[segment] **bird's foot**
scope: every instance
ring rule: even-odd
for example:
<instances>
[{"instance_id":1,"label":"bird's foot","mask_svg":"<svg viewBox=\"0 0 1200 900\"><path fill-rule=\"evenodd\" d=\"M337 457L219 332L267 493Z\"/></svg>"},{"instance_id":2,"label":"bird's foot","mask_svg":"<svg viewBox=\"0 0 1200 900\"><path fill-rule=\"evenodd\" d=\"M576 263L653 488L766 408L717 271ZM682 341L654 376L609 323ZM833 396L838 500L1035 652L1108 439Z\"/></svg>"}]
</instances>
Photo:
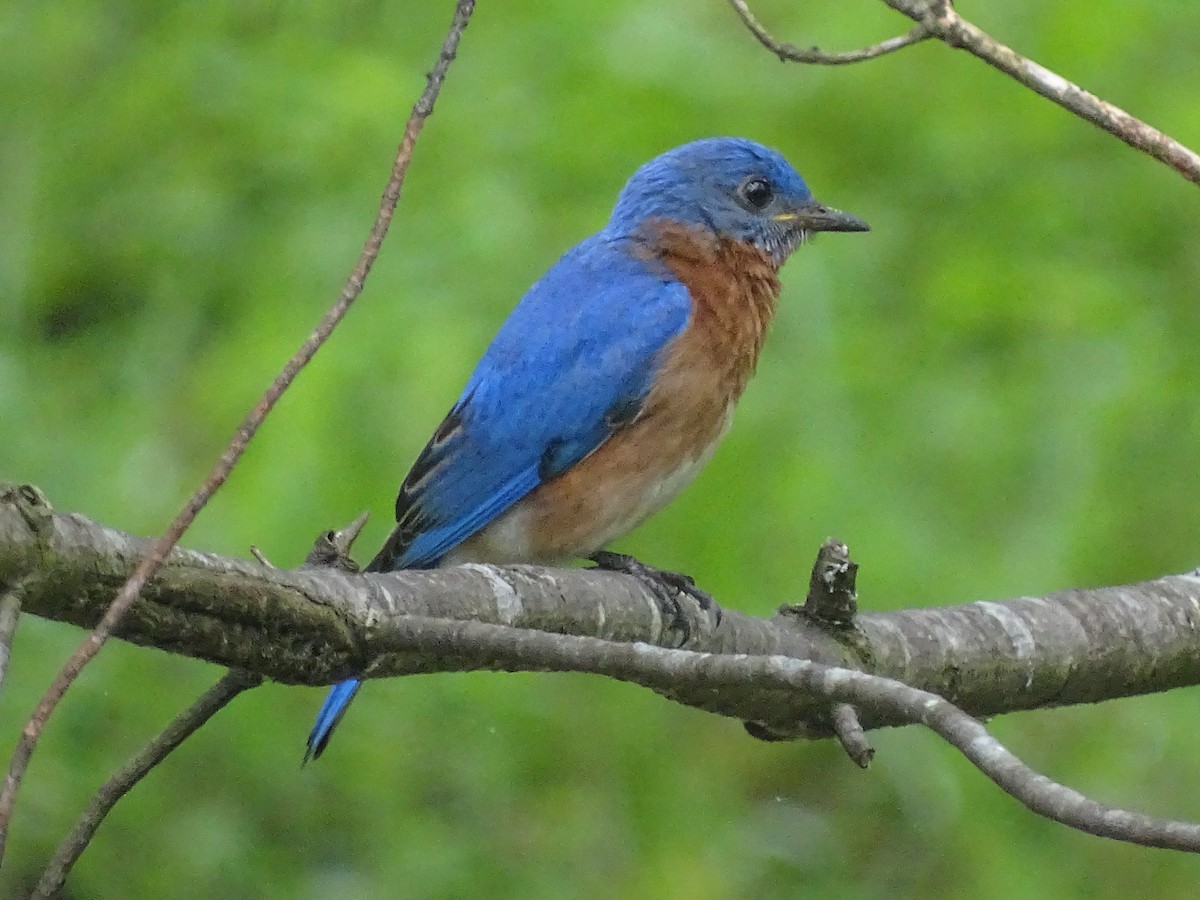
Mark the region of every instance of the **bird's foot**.
<instances>
[{"instance_id":1,"label":"bird's foot","mask_svg":"<svg viewBox=\"0 0 1200 900\"><path fill-rule=\"evenodd\" d=\"M715 611L715 623L720 624L721 612L720 607L711 595L697 586L693 578L687 574L664 570L641 562L632 556L608 551L599 551L588 558L601 569L631 575L647 586L662 602L665 609L669 611L673 621L670 628L682 632L682 644L687 644L691 638L689 619L679 601L681 594L692 598L703 612Z\"/></svg>"}]
</instances>

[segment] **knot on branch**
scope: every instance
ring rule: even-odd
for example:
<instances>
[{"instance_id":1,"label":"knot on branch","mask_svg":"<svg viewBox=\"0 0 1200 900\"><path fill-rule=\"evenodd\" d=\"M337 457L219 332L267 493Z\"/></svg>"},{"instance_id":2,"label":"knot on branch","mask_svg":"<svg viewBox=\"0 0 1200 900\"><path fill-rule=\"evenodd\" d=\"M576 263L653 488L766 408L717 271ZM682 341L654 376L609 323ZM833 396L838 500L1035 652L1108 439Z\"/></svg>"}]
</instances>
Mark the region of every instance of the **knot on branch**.
<instances>
[{"instance_id":1,"label":"knot on branch","mask_svg":"<svg viewBox=\"0 0 1200 900\"><path fill-rule=\"evenodd\" d=\"M45 495L37 486L30 484L12 484L2 483L0 487L0 503L13 505L33 533L40 538L48 537L53 531L53 508Z\"/></svg>"},{"instance_id":2,"label":"knot on branch","mask_svg":"<svg viewBox=\"0 0 1200 900\"><path fill-rule=\"evenodd\" d=\"M856 590L856 577L859 565L850 559L847 544L831 537L820 548L811 571L808 594L803 605L786 605L780 608L780 613L785 614L801 615L815 624L840 628L851 626L857 613Z\"/></svg>"},{"instance_id":3,"label":"knot on branch","mask_svg":"<svg viewBox=\"0 0 1200 900\"><path fill-rule=\"evenodd\" d=\"M349 554L353 545L368 521L369 513L364 511L360 516L342 529L322 532L314 542L304 561L304 566L333 568L355 574L361 572L361 567Z\"/></svg>"}]
</instances>

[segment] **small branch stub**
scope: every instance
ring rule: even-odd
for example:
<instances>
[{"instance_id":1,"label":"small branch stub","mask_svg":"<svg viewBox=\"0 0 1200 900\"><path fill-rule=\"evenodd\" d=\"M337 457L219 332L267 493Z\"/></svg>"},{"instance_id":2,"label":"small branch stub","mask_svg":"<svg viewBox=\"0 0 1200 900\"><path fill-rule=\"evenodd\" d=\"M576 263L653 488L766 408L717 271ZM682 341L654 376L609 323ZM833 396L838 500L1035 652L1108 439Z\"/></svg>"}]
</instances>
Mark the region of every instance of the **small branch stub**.
<instances>
[{"instance_id":1,"label":"small branch stub","mask_svg":"<svg viewBox=\"0 0 1200 900\"><path fill-rule=\"evenodd\" d=\"M855 583L858 565L849 558L848 545L831 537L821 546L811 571L808 595L803 605L785 605L780 607L780 614L800 616L820 627L835 628L843 633L852 626L857 610ZM830 710L828 724L852 760L862 768L866 768L874 754L855 711L847 705L839 704ZM807 733L807 728L779 727L778 723L746 721L744 727L749 735L763 741L793 740Z\"/></svg>"},{"instance_id":2,"label":"small branch stub","mask_svg":"<svg viewBox=\"0 0 1200 900\"><path fill-rule=\"evenodd\" d=\"M853 707L844 703L838 703L833 706L831 714L832 723L839 742L852 761L862 769L867 769L874 757L875 751L868 739L857 713Z\"/></svg>"},{"instance_id":3,"label":"small branch stub","mask_svg":"<svg viewBox=\"0 0 1200 900\"><path fill-rule=\"evenodd\" d=\"M304 561L305 566L329 567L356 574L362 569L350 556L350 550L368 521L369 513L364 511L359 517L341 529L325 531L317 538Z\"/></svg>"},{"instance_id":4,"label":"small branch stub","mask_svg":"<svg viewBox=\"0 0 1200 900\"><path fill-rule=\"evenodd\" d=\"M781 611L803 614L814 622L841 627L849 626L857 613L856 590L856 577L858 565L850 559L847 545L831 537L820 548L811 572L808 595L802 607L784 607Z\"/></svg>"},{"instance_id":5,"label":"small branch stub","mask_svg":"<svg viewBox=\"0 0 1200 900\"><path fill-rule=\"evenodd\" d=\"M0 483L0 503L13 504L34 534L41 536L53 530L51 519L52 507L45 495L37 486L30 484L18 484Z\"/></svg>"}]
</instances>

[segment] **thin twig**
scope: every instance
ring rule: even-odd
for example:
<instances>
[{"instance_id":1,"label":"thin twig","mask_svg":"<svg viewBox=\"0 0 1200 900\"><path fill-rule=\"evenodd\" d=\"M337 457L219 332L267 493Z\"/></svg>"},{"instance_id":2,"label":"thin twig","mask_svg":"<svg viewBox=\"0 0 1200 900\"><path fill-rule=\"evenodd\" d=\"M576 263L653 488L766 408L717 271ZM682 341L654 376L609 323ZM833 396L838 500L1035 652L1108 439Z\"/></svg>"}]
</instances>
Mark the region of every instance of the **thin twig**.
<instances>
[{"instance_id":1,"label":"thin twig","mask_svg":"<svg viewBox=\"0 0 1200 900\"><path fill-rule=\"evenodd\" d=\"M0 687L2 687L11 655L11 649L19 619L22 599L22 589L20 585L16 585L0 594Z\"/></svg>"},{"instance_id":2,"label":"thin twig","mask_svg":"<svg viewBox=\"0 0 1200 900\"><path fill-rule=\"evenodd\" d=\"M1174 169L1191 182L1200 184L1200 155L1164 133L1002 44L957 13L950 0L883 0L887 5L916 22L916 27L905 35L850 53L825 53L815 48L804 50L774 38L751 13L743 0L729 0L745 25L759 41L781 59L810 64L846 64L873 58L933 36L952 47L966 50L1040 95Z\"/></svg>"},{"instance_id":3,"label":"thin twig","mask_svg":"<svg viewBox=\"0 0 1200 900\"><path fill-rule=\"evenodd\" d=\"M844 750L854 763L863 769L867 769L874 757L875 751L871 745L855 709L847 703L834 703L831 718L835 733Z\"/></svg>"},{"instance_id":4,"label":"thin twig","mask_svg":"<svg viewBox=\"0 0 1200 900\"><path fill-rule=\"evenodd\" d=\"M337 326L361 291L390 225L418 135L430 114L475 5L473 0L458 0L450 28L423 91L409 117L378 212L357 263L335 303L235 431L231 441L205 481L119 591L100 622L74 652L36 706L21 735L0 791L0 857L2 861L10 821L19 785L47 719L84 666L97 654L122 616L128 611L143 587L210 498L224 482L274 404Z\"/></svg>"},{"instance_id":5,"label":"thin twig","mask_svg":"<svg viewBox=\"0 0 1200 900\"><path fill-rule=\"evenodd\" d=\"M800 616L826 629L833 629L845 637L851 633L857 611L856 588L857 563L851 561L847 544L829 537L820 548L811 570L808 594L803 605L786 605L779 608L782 614ZM865 730L855 710L847 704L836 702L829 711L829 721L842 747L854 763L864 769L868 767L875 753L866 736ZM747 730L752 736L766 740L793 739L803 735L804 729L782 729L767 723L747 723Z\"/></svg>"},{"instance_id":6,"label":"thin twig","mask_svg":"<svg viewBox=\"0 0 1200 900\"><path fill-rule=\"evenodd\" d=\"M264 676L233 668L190 707L182 713L132 760L99 789L49 862L30 900L56 897L73 866L93 838L103 820L121 798L139 781L238 694L263 682ZM343 529L325 532L318 537L305 562L309 566L326 565L346 571L358 571L348 556L351 547L367 522L369 515L365 512ZM250 549L264 566L275 568L255 546Z\"/></svg>"},{"instance_id":7,"label":"thin twig","mask_svg":"<svg viewBox=\"0 0 1200 900\"><path fill-rule=\"evenodd\" d=\"M851 51L837 52L822 51L817 47L803 48L775 39L756 18L743 0L730 0L732 6L755 38L783 61L791 61L808 64L827 65L844 65L874 59L932 37L929 30L922 22L906 33L878 43Z\"/></svg>"},{"instance_id":8,"label":"thin twig","mask_svg":"<svg viewBox=\"0 0 1200 900\"><path fill-rule=\"evenodd\" d=\"M1161 819L1100 803L1033 770L991 736L982 723L941 697L880 676L789 657L712 654L665 648L642 643L620 644L601 639L513 629L506 626L410 616L397 624L388 637L389 650L423 654L448 654L469 646L473 653L520 660L521 667L549 671L577 671L585 658L587 671L650 686L665 693L700 685L711 691L770 686L814 696L929 727L959 751L988 778L1035 813L1084 832L1134 844L1200 853L1200 824Z\"/></svg>"},{"instance_id":9,"label":"thin twig","mask_svg":"<svg viewBox=\"0 0 1200 900\"><path fill-rule=\"evenodd\" d=\"M104 819L118 801L171 752L239 694L262 683L262 676L240 670L230 670L194 703L177 717L153 740L100 788L52 857L31 896L31 900L47 900L58 895L71 869L90 842Z\"/></svg>"},{"instance_id":10,"label":"thin twig","mask_svg":"<svg viewBox=\"0 0 1200 900\"><path fill-rule=\"evenodd\" d=\"M874 58L934 36L952 47L966 50L1040 95L1174 169L1191 182L1200 184L1200 155L1164 133L1002 44L957 13L950 0L883 0L887 5L918 23L907 34L858 50L845 53L826 53L817 48L803 49L775 39L755 17L743 0L729 0L745 25L762 44L782 60L825 65L848 64Z\"/></svg>"},{"instance_id":11,"label":"thin twig","mask_svg":"<svg viewBox=\"0 0 1200 900\"><path fill-rule=\"evenodd\" d=\"M1094 95L999 42L957 13L949 0L884 0L889 6L918 22L949 46L964 49L1047 99L1115 136L1129 145L1168 165L1193 183L1200 184L1200 155L1114 105Z\"/></svg>"}]
</instances>

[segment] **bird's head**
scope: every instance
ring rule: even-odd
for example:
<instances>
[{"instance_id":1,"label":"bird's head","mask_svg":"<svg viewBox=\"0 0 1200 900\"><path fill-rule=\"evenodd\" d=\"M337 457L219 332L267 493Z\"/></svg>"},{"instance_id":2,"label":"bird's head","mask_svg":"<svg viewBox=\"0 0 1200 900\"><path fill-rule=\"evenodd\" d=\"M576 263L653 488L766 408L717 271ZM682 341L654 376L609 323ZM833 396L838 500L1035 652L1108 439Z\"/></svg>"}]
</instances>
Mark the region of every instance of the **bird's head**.
<instances>
[{"instance_id":1,"label":"bird's head","mask_svg":"<svg viewBox=\"0 0 1200 900\"><path fill-rule=\"evenodd\" d=\"M709 230L719 235L755 245L781 265L791 252L812 233L823 231L868 231L868 225L857 217L819 204L813 197L801 176L778 152L743 138L712 138L698 140L667 151L639 168L621 191L608 228L629 236L649 222L661 220Z\"/></svg>"}]
</instances>

